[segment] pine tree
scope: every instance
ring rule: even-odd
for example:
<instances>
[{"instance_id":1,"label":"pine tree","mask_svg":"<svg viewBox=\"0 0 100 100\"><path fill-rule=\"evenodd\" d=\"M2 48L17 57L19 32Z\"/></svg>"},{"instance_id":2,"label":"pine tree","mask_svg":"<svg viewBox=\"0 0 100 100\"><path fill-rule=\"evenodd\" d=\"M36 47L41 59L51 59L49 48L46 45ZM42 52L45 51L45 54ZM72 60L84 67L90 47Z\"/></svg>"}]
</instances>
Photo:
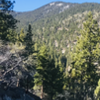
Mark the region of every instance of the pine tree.
<instances>
[{"instance_id":1,"label":"pine tree","mask_svg":"<svg viewBox=\"0 0 100 100\"><path fill-rule=\"evenodd\" d=\"M34 73L35 59L36 55L33 54L35 53L34 46L34 41L32 39L33 34L32 33L32 29L30 24L29 23L27 33L25 36L24 33L23 29L22 29L20 34L18 38L19 42L22 42L25 47L24 50L21 51L20 56L23 57L23 65L25 68L27 72L25 75L25 79L24 82L26 79L26 89L27 87L26 92L28 92L29 87L32 80L28 79L32 77L30 74L30 73ZM29 82L30 80L30 84Z\"/></svg>"},{"instance_id":2,"label":"pine tree","mask_svg":"<svg viewBox=\"0 0 100 100\"><path fill-rule=\"evenodd\" d=\"M28 56L34 53L34 43L32 39L33 34L32 33L32 29L30 24L29 24L26 36L25 35L24 42L26 47L25 48L26 52L25 55Z\"/></svg>"},{"instance_id":3,"label":"pine tree","mask_svg":"<svg viewBox=\"0 0 100 100\"><path fill-rule=\"evenodd\" d=\"M10 14L8 13L12 10L13 6L13 4L14 2L9 1L11 0L1 0L0 3L0 38L5 41L8 41L15 42L14 39L16 35L14 31L14 30L16 27L17 20ZM14 32L11 32L12 31Z\"/></svg>"},{"instance_id":4,"label":"pine tree","mask_svg":"<svg viewBox=\"0 0 100 100\"><path fill-rule=\"evenodd\" d=\"M8 11L12 10L13 6L13 3L16 1L11 2L11 0L0 0L0 10L1 12Z\"/></svg>"},{"instance_id":5,"label":"pine tree","mask_svg":"<svg viewBox=\"0 0 100 100\"><path fill-rule=\"evenodd\" d=\"M40 50L38 54L38 65L36 67L36 74L34 76L34 82L35 86L34 89L36 86L41 87L41 98L43 98L43 94L46 93L47 93L50 98L50 100L52 100L54 96L58 93L62 92L64 83L63 82L63 78L64 80L63 75L63 71L59 70L61 69L60 67L62 66L59 66L55 67L55 63L54 59L48 58L50 57L48 53L48 51L45 45L43 45L40 49Z\"/></svg>"},{"instance_id":6,"label":"pine tree","mask_svg":"<svg viewBox=\"0 0 100 100\"><path fill-rule=\"evenodd\" d=\"M97 69L97 68L99 64L100 51L99 47L100 39L100 30L98 26L97 21L93 19L93 16L91 12L89 12L88 15L88 20L83 24L83 28L80 33L81 33L80 37L78 38L77 43L75 50L75 52L72 57L73 63L72 61L72 66L71 77L69 82L71 82L70 84L71 88L69 89L73 91L69 91L73 94L73 92L77 94L76 99L79 100L83 100L85 97L85 100L86 100L86 96L87 98L88 96L92 98L93 100L93 92L97 84L98 78L98 74L96 73ZM74 97L72 98L75 98L75 94ZM96 62L97 64L97 65L95 64Z\"/></svg>"}]
</instances>

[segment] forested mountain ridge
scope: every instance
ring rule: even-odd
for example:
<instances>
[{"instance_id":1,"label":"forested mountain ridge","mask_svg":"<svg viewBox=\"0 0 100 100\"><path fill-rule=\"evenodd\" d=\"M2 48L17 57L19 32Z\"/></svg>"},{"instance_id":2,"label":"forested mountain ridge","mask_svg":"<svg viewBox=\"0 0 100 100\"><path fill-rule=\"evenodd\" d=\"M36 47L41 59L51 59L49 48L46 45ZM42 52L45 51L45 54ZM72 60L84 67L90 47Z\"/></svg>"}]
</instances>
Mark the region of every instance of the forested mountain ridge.
<instances>
[{"instance_id":1,"label":"forested mountain ridge","mask_svg":"<svg viewBox=\"0 0 100 100\"><path fill-rule=\"evenodd\" d=\"M23 16L17 18L18 13L11 15L12 8L14 3L8 0L1 0L0 5L1 12L0 13L0 52L0 92L0 98L6 98L10 99L9 96L11 92L12 94L10 97L14 100L16 96L25 99L24 97L28 96L28 98L28 100L32 100L29 96L31 96L36 100L38 99L34 97L31 94L27 95L30 92L35 94L39 96L43 100L90 100L88 99L95 100L99 100L100 98L99 93L100 95L100 36L100 13L99 8L100 10L100 4L92 3L77 4L64 11L58 9L58 8L62 6L61 2L52 3L48 4L50 7L56 4L58 11L58 12L54 14L51 11L51 14L48 12L47 16L44 16L39 19L39 18L35 21L31 19L34 18L30 15L27 16L26 11L25 13L27 17ZM19 94L20 88L23 92ZM14 91L15 89L15 94L13 94ZM37 15L41 15L40 13ZM15 16L16 18L12 17ZM18 94L17 92L18 89ZM68 4L67 7L68 8Z\"/></svg>"},{"instance_id":2,"label":"forested mountain ridge","mask_svg":"<svg viewBox=\"0 0 100 100\"><path fill-rule=\"evenodd\" d=\"M42 20L44 18L50 18L55 15L55 17L57 16L58 18L58 16L63 18L65 17L69 17L67 16L75 14L79 12L83 12L87 10L87 11L92 10L94 9L99 10L100 5L96 3L88 3L78 4L74 3L58 2L53 2L49 4L48 4L37 9L33 11L25 12L13 12L12 15L17 19L20 21L20 25L25 25L26 23L26 25L30 23L32 23L32 24L37 21Z\"/></svg>"},{"instance_id":3,"label":"forested mountain ridge","mask_svg":"<svg viewBox=\"0 0 100 100\"><path fill-rule=\"evenodd\" d=\"M25 20L26 19L28 18L28 22L34 22L42 18L53 16L54 14L58 14L65 11L66 10L79 4L70 3L60 2L50 2L52 3L43 6L33 11L25 12L13 12L13 16L19 19L20 21L24 19L24 20L24 23L25 21L27 25L27 20Z\"/></svg>"},{"instance_id":4,"label":"forested mountain ridge","mask_svg":"<svg viewBox=\"0 0 100 100\"><path fill-rule=\"evenodd\" d=\"M100 11L99 13L100 5L100 4L95 3L91 3L75 4L59 2L55 2L48 4L32 12L24 12L17 15L14 17L21 21L18 24L18 31L20 35L20 31L22 27L26 33L28 23L29 24L30 22L32 26L33 36L33 40L39 43L44 43L48 45L52 48L55 48L56 51L61 54L61 53L66 55L67 59L69 59L69 65L71 60L70 59L70 54L69 52L73 50L73 47L76 43L77 35L79 35L80 31L80 30L82 27L82 23L86 20L86 16L89 11L92 11L94 16L94 18L98 20L98 23L100 23L99 21L100 17L99 19ZM67 9L62 12L63 7L68 8L69 5L69 9ZM47 15L46 12L48 11L49 11ZM44 10L45 8L49 10ZM60 6L57 6L58 5ZM43 15L45 16L42 16ZM35 19L37 20L34 20Z\"/></svg>"}]
</instances>

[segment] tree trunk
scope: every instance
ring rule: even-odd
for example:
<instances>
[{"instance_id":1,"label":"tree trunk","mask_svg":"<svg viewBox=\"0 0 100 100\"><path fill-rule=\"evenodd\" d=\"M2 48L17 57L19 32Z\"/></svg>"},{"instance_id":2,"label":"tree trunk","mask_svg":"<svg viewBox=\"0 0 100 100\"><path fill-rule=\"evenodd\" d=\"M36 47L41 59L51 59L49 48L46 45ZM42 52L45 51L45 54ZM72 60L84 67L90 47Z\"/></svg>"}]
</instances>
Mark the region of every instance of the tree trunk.
<instances>
[{"instance_id":1,"label":"tree trunk","mask_svg":"<svg viewBox=\"0 0 100 100\"><path fill-rule=\"evenodd\" d=\"M17 80L17 87L19 87L19 77Z\"/></svg>"},{"instance_id":2,"label":"tree trunk","mask_svg":"<svg viewBox=\"0 0 100 100\"><path fill-rule=\"evenodd\" d=\"M53 100L53 95L51 95L50 98L50 100Z\"/></svg>"},{"instance_id":3,"label":"tree trunk","mask_svg":"<svg viewBox=\"0 0 100 100\"><path fill-rule=\"evenodd\" d=\"M27 76L27 80L26 89L26 94L28 91L28 78Z\"/></svg>"},{"instance_id":4,"label":"tree trunk","mask_svg":"<svg viewBox=\"0 0 100 100\"><path fill-rule=\"evenodd\" d=\"M43 99L43 86L41 86L41 94L40 98Z\"/></svg>"}]
</instances>

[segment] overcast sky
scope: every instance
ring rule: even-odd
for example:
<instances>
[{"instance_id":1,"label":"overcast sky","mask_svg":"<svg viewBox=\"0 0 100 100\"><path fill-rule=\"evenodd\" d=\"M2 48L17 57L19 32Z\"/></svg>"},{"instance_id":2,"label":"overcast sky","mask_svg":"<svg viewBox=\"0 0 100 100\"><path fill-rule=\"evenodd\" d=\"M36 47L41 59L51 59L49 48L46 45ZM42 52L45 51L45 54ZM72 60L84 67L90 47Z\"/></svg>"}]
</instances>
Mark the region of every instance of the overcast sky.
<instances>
[{"instance_id":1,"label":"overcast sky","mask_svg":"<svg viewBox=\"0 0 100 100\"><path fill-rule=\"evenodd\" d=\"M74 3L78 3L91 2L100 3L100 0L15 0L16 3L14 5L14 11L16 11L20 12L18 11L22 12L27 11L31 11L36 9L46 4L57 1L69 2ZM12 1L13 1L14 0L12 0Z\"/></svg>"}]
</instances>

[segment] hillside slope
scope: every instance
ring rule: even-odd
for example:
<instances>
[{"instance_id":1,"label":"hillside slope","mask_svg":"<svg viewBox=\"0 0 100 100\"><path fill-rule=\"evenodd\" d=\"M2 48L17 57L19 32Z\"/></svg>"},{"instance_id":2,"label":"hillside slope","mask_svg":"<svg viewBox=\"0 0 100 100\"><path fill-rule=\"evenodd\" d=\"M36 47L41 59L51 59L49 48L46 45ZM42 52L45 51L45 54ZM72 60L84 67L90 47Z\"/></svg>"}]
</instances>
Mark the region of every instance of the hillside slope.
<instances>
[{"instance_id":1,"label":"hillside slope","mask_svg":"<svg viewBox=\"0 0 100 100\"><path fill-rule=\"evenodd\" d=\"M18 23L18 31L20 35L20 31L23 27L26 34L28 24L31 23L32 27L33 35L33 40L39 43L39 44L44 43L50 47L51 48L55 48L51 50L55 51L54 50L61 54L61 53L65 55L69 60L69 65L70 63L70 52L74 49L74 45L76 44L77 35L78 37L80 32L80 29L82 29L82 24L86 19L87 13L90 11L92 11L95 19L98 21L98 22L100 26L100 13L99 8L100 10L100 4L94 3L89 3L77 4L73 4L69 3L70 7L70 8L65 10L62 12L63 7L68 7L68 3L64 3L65 6L61 6L61 2L57 2L55 3L51 3L36 10L32 12L27 12L19 15L15 17L20 20L20 23ZM44 13L45 16L38 16L37 18L37 15L41 15L41 13L42 13L44 8L46 8L47 6L48 10L45 10ZM50 7L52 6L52 10L53 8L56 9L52 11ZM53 5L58 5L61 7L56 7ZM34 18L32 15L35 13ZM48 11L49 11L47 15L46 12ZM24 16L25 14L27 15L26 17ZM55 11L58 11L56 14ZM38 18L37 19L37 20L34 19ZM39 10L40 12L38 12ZM42 18L39 18L40 17Z\"/></svg>"},{"instance_id":2,"label":"hillside slope","mask_svg":"<svg viewBox=\"0 0 100 100\"><path fill-rule=\"evenodd\" d=\"M38 20L43 18L52 16L56 14L58 14L65 11L66 10L75 6L78 5L78 4L61 2L52 2L52 3L45 5L33 11L26 12L20 13L22 12L13 12L13 16L17 18L19 20L20 20L21 23L25 23L23 25L25 24L32 23Z\"/></svg>"}]
</instances>

